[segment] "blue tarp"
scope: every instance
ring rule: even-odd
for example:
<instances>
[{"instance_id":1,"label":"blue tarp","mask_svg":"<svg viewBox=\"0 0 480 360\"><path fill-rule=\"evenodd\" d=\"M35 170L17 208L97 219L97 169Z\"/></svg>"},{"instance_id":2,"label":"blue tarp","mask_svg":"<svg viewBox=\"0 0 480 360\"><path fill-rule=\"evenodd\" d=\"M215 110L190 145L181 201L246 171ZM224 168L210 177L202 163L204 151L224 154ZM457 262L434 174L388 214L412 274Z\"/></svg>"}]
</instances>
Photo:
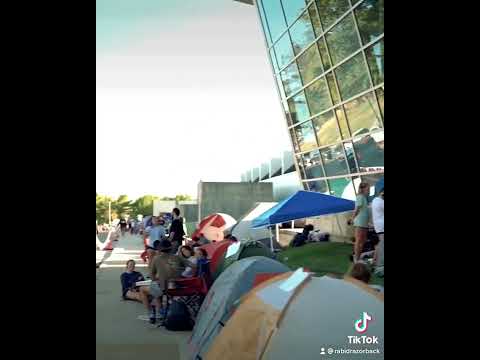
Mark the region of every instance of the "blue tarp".
<instances>
[{"instance_id":1,"label":"blue tarp","mask_svg":"<svg viewBox=\"0 0 480 360\"><path fill-rule=\"evenodd\" d=\"M276 224L304 218L344 212L354 210L355 206L355 202L350 200L323 194L317 192L305 191L301 190L291 196L270 209L259 216L252 221L251 228L257 228Z\"/></svg>"}]
</instances>

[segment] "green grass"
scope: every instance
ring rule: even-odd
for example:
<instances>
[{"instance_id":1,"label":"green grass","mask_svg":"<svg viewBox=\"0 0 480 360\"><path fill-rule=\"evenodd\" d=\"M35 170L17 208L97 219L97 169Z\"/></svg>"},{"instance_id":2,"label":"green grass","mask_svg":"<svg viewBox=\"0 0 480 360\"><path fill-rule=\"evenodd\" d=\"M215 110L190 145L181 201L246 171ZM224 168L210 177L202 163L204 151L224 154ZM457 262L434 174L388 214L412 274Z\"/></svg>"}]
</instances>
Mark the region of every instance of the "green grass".
<instances>
[{"instance_id":1,"label":"green grass","mask_svg":"<svg viewBox=\"0 0 480 360\"><path fill-rule=\"evenodd\" d=\"M348 256L352 254L352 244L325 242L327 243L317 243L309 244L296 248L289 248L278 254L278 260L288 266L294 271L299 267L304 267L315 273L317 277L328 273L332 273L338 275L343 275L348 272L352 266ZM373 275L370 284L376 284L384 286L384 279Z\"/></svg>"}]
</instances>

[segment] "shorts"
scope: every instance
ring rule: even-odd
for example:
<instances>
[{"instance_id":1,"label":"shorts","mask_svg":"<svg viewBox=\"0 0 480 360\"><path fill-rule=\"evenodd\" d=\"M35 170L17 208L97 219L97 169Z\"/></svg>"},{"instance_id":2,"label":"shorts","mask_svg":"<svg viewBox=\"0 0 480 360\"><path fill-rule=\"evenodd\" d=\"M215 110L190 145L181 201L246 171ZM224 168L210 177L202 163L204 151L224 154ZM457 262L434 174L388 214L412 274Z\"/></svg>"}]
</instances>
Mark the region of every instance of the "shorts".
<instances>
[{"instance_id":1,"label":"shorts","mask_svg":"<svg viewBox=\"0 0 480 360\"><path fill-rule=\"evenodd\" d=\"M153 281L152 282L150 285L149 291L151 296L155 298L161 297L163 294L163 290L157 282Z\"/></svg>"}]
</instances>

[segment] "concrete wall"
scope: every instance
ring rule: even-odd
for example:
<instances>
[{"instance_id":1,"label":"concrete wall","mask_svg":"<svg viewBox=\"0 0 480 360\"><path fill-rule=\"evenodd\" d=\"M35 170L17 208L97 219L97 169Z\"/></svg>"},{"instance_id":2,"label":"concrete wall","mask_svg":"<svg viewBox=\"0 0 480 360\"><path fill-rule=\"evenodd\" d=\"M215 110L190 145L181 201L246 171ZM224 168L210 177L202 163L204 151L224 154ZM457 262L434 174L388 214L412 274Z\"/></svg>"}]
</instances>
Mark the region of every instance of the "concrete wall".
<instances>
[{"instance_id":1,"label":"concrete wall","mask_svg":"<svg viewBox=\"0 0 480 360\"><path fill-rule=\"evenodd\" d=\"M209 182L200 182L198 191L199 215L199 220L212 213L219 212L228 214L237 219L238 219L254 206L258 202L269 202L273 201L273 188L272 183L251 183Z\"/></svg>"}]
</instances>

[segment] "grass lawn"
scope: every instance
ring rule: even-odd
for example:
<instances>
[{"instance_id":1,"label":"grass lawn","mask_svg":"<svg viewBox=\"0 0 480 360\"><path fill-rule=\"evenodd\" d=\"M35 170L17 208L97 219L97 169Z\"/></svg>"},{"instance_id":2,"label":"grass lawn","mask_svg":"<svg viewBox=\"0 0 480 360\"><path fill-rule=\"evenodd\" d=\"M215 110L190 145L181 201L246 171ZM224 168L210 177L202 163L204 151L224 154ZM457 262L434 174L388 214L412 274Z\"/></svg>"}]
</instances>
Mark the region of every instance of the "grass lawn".
<instances>
[{"instance_id":1,"label":"grass lawn","mask_svg":"<svg viewBox=\"0 0 480 360\"><path fill-rule=\"evenodd\" d=\"M339 275L343 275L349 271L352 265L349 259L349 255L352 254L352 244L326 242L324 243L317 243L309 244L296 248L289 248L281 252L277 255L277 259L288 266L294 271L299 267L305 267L316 274L316 276L321 276L327 273L331 273ZM371 284L376 284L384 286L384 279L373 275L372 276Z\"/></svg>"}]
</instances>

